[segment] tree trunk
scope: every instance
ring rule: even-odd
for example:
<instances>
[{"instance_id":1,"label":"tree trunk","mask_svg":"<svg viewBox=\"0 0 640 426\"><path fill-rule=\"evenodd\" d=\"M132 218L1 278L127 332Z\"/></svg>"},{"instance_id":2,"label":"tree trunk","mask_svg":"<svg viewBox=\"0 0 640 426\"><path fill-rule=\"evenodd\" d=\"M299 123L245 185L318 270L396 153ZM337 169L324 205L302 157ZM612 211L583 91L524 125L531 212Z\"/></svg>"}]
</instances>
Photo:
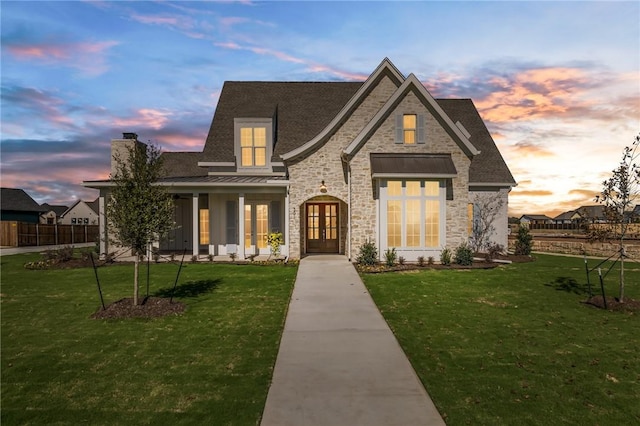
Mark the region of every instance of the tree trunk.
<instances>
[{"instance_id":1,"label":"tree trunk","mask_svg":"<svg viewBox=\"0 0 640 426\"><path fill-rule=\"evenodd\" d=\"M623 239L621 239L620 248L620 273L619 296L619 300L621 303L624 302L624 264L625 252L623 243Z\"/></svg>"},{"instance_id":2,"label":"tree trunk","mask_svg":"<svg viewBox=\"0 0 640 426\"><path fill-rule=\"evenodd\" d=\"M134 305L138 305L139 282L139 257L137 253L135 254L134 269L134 284L133 303Z\"/></svg>"}]
</instances>

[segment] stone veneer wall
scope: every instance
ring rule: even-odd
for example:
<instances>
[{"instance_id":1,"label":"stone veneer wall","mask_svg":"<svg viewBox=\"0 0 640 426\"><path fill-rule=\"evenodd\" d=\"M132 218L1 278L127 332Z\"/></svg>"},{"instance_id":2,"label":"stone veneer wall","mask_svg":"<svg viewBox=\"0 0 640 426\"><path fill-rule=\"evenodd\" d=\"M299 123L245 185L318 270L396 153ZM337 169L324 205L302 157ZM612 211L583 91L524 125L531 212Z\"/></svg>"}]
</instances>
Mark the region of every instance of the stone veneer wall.
<instances>
[{"instance_id":1,"label":"stone veneer wall","mask_svg":"<svg viewBox=\"0 0 640 426\"><path fill-rule=\"evenodd\" d=\"M323 196L323 200L342 200L340 211L341 233L344 229L344 242L341 234L341 253L347 254L348 248L346 243L348 220L349 215L348 211L349 196L346 167L341 159L340 154L362 130L395 91L397 87L386 75L338 130L319 148L306 156L288 165L290 188L290 256L294 258L304 254L305 248L302 232L304 228L304 203L315 197ZM355 206L351 211L353 223L358 223L360 215ZM326 194L320 193L320 184L323 179L327 188ZM375 212L371 220L375 223Z\"/></svg>"},{"instance_id":2,"label":"stone veneer wall","mask_svg":"<svg viewBox=\"0 0 640 426\"><path fill-rule=\"evenodd\" d=\"M379 234L376 228L376 200L374 200L374 183L371 178L370 153L374 152L383 153L395 152L400 153L431 153L435 154L450 153L457 172L457 177L453 179L453 200L447 200L445 206L446 223L444 245L453 248L467 240L468 176L470 160L420 100L411 91L400 103L354 157L351 162L352 174L352 204L353 208L352 241L354 251L368 239L376 239L380 253L386 248L386 243L379 241ZM395 144L395 117L397 113L425 113L426 144L410 145Z\"/></svg>"},{"instance_id":3,"label":"stone veneer wall","mask_svg":"<svg viewBox=\"0 0 640 426\"><path fill-rule=\"evenodd\" d=\"M556 240L536 240L534 235L533 248L533 252L543 252L576 255L582 256L582 255L602 257L609 257L618 251L619 247L618 243L602 242L595 242L591 243L586 240L582 241L571 240L569 239L564 241L560 239ZM626 253L631 259L640 259L640 242L636 241L630 241L624 244ZM509 249L514 251L516 238L512 236L509 240Z\"/></svg>"},{"instance_id":4,"label":"stone veneer wall","mask_svg":"<svg viewBox=\"0 0 640 426\"><path fill-rule=\"evenodd\" d=\"M358 249L367 239L374 240L381 250L376 221L376 199L371 174L369 153L373 152L430 153L451 153L458 175L453 181L454 200L446 201L446 247L455 247L467 239L468 172L471 161L434 117L413 93L409 93L363 146L351 161L351 254L348 242L341 239L340 251L354 258ZM388 77L384 77L363 102L337 131L317 150L288 165L290 185L290 256L295 258L304 253L304 203L318 196L333 197L325 199L341 200L340 219L345 238L348 217L349 193L346 164L341 160L340 154L355 138L398 88ZM395 113L425 113L427 143L410 146L395 144ZM320 193L320 184L323 179L327 188L327 194Z\"/></svg>"},{"instance_id":5,"label":"stone veneer wall","mask_svg":"<svg viewBox=\"0 0 640 426\"><path fill-rule=\"evenodd\" d=\"M496 197L499 197L504 201L493 223L494 231L490 237L491 243L502 245L504 248L508 246L509 225L508 222L508 199L509 189L502 188L494 191L470 191L469 196L471 202L476 202L482 199L496 200Z\"/></svg>"}]
</instances>

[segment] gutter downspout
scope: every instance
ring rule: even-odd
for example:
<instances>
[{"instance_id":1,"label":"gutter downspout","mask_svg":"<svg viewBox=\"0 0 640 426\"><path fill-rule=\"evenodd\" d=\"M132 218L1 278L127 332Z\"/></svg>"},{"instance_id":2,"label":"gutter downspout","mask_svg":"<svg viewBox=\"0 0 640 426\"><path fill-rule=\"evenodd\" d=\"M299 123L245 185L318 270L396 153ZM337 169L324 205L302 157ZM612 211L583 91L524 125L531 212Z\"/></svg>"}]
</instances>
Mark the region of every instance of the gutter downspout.
<instances>
[{"instance_id":1,"label":"gutter downspout","mask_svg":"<svg viewBox=\"0 0 640 426\"><path fill-rule=\"evenodd\" d=\"M341 155L341 160L346 164L347 168L347 177L348 195L347 200L348 204L347 225L347 255L350 263L352 258L351 253L352 246L351 237L351 216L352 212L351 205L351 171L349 159L347 154L343 151Z\"/></svg>"}]
</instances>

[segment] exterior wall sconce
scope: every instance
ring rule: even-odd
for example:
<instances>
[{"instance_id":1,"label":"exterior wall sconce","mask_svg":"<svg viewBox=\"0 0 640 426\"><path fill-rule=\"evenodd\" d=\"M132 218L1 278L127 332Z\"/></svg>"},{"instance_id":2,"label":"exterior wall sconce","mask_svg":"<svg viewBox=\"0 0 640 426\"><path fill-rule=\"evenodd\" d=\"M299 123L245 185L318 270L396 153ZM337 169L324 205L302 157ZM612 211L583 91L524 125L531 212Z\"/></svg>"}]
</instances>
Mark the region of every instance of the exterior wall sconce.
<instances>
[{"instance_id":1,"label":"exterior wall sconce","mask_svg":"<svg viewBox=\"0 0 640 426\"><path fill-rule=\"evenodd\" d=\"M320 186L320 191L321 193L325 193L327 192L327 188L325 184L325 182L323 179Z\"/></svg>"}]
</instances>

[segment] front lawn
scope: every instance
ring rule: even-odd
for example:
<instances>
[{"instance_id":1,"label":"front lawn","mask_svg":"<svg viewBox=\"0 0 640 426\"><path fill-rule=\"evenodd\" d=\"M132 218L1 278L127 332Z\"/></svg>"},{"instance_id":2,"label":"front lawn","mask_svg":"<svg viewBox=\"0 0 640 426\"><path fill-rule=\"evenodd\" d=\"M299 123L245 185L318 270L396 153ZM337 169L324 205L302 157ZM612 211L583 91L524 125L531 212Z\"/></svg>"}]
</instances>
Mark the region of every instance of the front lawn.
<instances>
[{"instance_id":1,"label":"front lawn","mask_svg":"<svg viewBox=\"0 0 640 426\"><path fill-rule=\"evenodd\" d=\"M2 424L232 424L255 425L260 419L270 382L296 271L296 267L237 265L185 264L180 277L177 300L187 305L183 315L150 320L95 320L89 318L100 306L93 270L89 268L65 270L25 270L22 264L39 259L39 255L15 255L1 257L1 386ZM132 295L132 264L98 268L106 303ZM173 286L178 264L151 264L151 294L164 295ZM146 286L146 271L142 267L141 294Z\"/></svg>"},{"instance_id":2,"label":"front lawn","mask_svg":"<svg viewBox=\"0 0 640 426\"><path fill-rule=\"evenodd\" d=\"M447 271L439 270L363 275L365 283L446 422L451 425L478 424L497 425L532 424L619 425L640 423L640 313L606 311L582 304L587 297L583 259L540 255L536 262L510 265L491 270ZM640 300L640 266L628 262L626 266L626 296ZM617 294L616 275L613 271L605 281L609 297ZM592 283L598 283L596 275L592 275Z\"/></svg>"}]
</instances>

